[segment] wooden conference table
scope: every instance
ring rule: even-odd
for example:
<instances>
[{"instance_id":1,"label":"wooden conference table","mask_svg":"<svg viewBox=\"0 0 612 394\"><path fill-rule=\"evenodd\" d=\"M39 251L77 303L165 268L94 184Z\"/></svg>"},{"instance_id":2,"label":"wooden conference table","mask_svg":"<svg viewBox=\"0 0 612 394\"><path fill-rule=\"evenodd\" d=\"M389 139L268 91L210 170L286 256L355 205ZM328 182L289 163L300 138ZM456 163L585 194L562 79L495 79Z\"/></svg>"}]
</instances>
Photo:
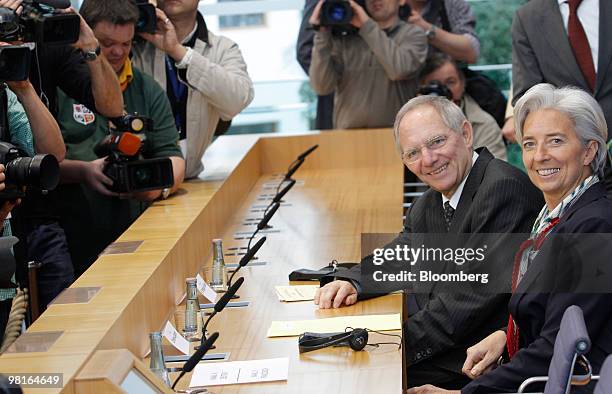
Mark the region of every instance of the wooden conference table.
<instances>
[{"instance_id":1,"label":"wooden conference table","mask_svg":"<svg viewBox=\"0 0 612 394\"><path fill-rule=\"evenodd\" d=\"M247 267L240 272L246 279L239 293L242 300L250 301L249 307L227 309L210 321L209 332L220 331L216 352L230 352L230 361L289 357L289 381L247 385L216 387L213 392L267 393L288 392L400 392L402 379L401 354L394 346L384 346L364 352L355 352L347 348L330 348L302 355L298 353L297 338L267 338L266 333L272 320L300 320L349 315L397 313L402 309L400 295L391 295L335 310L319 310L312 302L280 303L273 286L288 284L288 273L299 268L320 268L332 261L358 261L360 257L360 235L369 232L397 232L401 228L402 170L390 130L354 130L277 136L263 135L227 136L218 138L209 149L204 159L206 169L200 179L186 182L176 195L165 201L157 201L117 240L110 253L104 254L37 320L9 351L0 357L0 373L63 373L64 389L25 389L26 393L75 392L75 378L97 350L126 349L140 359L146 356L149 346L148 332L160 330L168 319L173 320L185 291L185 279L210 266L212 257L211 239L222 237L226 254L232 247L246 246L245 233L249 233L256 227L248 219L262 216L261 207L274 192L279 177L299 154L315 144L320 145L294 176L297 182L270 223L273 227L257 257L266 264ZM240 257L226 255L226 264L236 263Z\"/></svg>"}]
</instances>

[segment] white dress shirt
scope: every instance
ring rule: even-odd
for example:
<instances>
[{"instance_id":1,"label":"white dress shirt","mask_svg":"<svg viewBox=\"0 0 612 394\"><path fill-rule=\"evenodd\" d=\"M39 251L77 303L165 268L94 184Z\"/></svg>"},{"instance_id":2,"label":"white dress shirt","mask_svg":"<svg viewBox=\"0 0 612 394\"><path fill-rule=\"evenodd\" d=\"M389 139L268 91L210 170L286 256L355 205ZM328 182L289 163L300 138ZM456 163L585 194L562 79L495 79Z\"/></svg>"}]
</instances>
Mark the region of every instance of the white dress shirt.
<instances>
[{"instance_id":1,"label":"white dress shirt","mask_svg":"<svg viewBox=\"0 0 612 394\"><path fill-rule=\"evenodd\" d=\"M442 193L442 205L444 210L444 205L446 201L450 201L451 207L456 210L465 184L471 170L470 171L457 188L453 195L452 195L450 199L446 197ZM473 167L479 155L474 150L472 158L472 167Z\"/></svg>"}]
</instances>

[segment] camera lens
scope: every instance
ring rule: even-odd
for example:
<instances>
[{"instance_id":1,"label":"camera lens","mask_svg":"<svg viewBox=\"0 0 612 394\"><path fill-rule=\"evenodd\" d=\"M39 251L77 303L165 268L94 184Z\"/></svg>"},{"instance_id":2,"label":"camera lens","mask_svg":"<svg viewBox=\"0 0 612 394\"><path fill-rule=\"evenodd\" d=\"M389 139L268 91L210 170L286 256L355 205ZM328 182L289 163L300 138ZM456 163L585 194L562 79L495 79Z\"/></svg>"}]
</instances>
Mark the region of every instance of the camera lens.
<instances>
[{"instance_id":1,"label":"camera lens","mask_svg":"<svg viewBox=\"0 0 612 394\"><path fill-rule=\"evenodd\" d=\"M7 183L22 186L33 186L43 190L54 190L59 181L59 165L56 158L52 155L46 154L44 155L37 155L32 158L28 157L19 157L7 163L5 172Z\"/></svg>"},{"instance_id":2,"label":"camera lens","mask_svg":"<svg viewBox=\"0 0 612 394\"><path fill-rule=\"evenodd\" d=\"M346 20L347 18L347 10L346 6L342 4L336 3L329 9L329 20L335 22L340 23Z\"/></svg>"},{"instance_id":3,"label":"camera lens","mask_svg":"<svg viewBox=\"0 0 612 394\"><path fill-rule=\"evenodd\" d=\"M153 177L152 168L144 166L139 166L134 169L133 176L134 186L139 187L146 187L151 184L151 181Z\"/></svg>"}]
</instances>

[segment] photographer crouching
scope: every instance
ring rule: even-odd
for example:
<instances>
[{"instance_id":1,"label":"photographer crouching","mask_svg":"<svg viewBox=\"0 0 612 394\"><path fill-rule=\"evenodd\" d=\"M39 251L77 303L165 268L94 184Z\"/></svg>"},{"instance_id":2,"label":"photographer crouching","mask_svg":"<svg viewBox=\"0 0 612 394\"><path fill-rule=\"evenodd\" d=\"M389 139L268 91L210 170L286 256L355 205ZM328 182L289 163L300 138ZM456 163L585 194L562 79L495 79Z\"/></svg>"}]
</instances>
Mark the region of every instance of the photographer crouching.
<instances>
[{"instance_id":1,"label":"photographer crouching","mask_svg":"<svg viewBox=\"0 0 612 394\"><path fill-rule=\"evenodd\" d=\"M401 0L365 0L365 9L353 0L321 0L314 9L310 22L316 31L309 71L311 85L318 95L325 95L335 92L333 128L358 128L389 127L393 125L396 114L403 104L416 95L418 85L418 73L425 61L428 45L424 32L419 28L400 20L399 13ZM340 27L347 33L331 34Z\"/></svg>"},{"instance_id":2,"label":"photographer crouching","mask_svg":"<svg viewBox=\"0 0 612 394\"><path fill-rule=\"evenodd\" d=\"M159 198L164 199L177 189L184 177L185 165L178 143L178 134L169 102L164 91L154 80L133 67L129 56L139 14L138 8L133 2L121 0L85 0L80 8L81 15L92 29L101 46L101 55L108 59L119 80L126 109L130 115L109 119L97 113L60 91L58 120L67 149L66 158L61 164L61 223L66 232L71 255L77 275L85 271L103 250L130 226L152 201Z\"/></svg>"}]
</instances>

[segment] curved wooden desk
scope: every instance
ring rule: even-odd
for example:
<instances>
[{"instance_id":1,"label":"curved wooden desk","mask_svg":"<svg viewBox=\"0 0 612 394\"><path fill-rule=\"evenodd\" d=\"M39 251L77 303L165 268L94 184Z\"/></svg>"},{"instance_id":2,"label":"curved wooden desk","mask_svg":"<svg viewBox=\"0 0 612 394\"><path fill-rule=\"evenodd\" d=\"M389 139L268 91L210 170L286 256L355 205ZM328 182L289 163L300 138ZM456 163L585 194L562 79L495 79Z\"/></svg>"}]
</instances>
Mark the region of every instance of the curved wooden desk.
<instances>
[{"instance_id":1,"label":"curved wooden desk","mask_svg":"<svg viewBox=\"0 0 612 394\"><path fill-rule=\"evenodd\" d=\"M298 181L271 222L274 228L257 257L267 265L248 267L241 272L245 282L239 293L242 299L251 301L250 307L225 310L212 321L209 330L221 332L216 351L231 352L230 360L290 357L289 381L266 384L218 387L214 392L319 392L332 390L338 392L399 392L401 388L401 353L391 346L357 353L345 348L328 349L299 356L296 338L265 338L271 320L292 320L353 314L396 313L401 309L400 296L392 295L335 310L319 310L310 302L280 304L274 292L274 285L287 284L287 274L297 268L320 268L334 258L340 261L357 261L360 256L360 234L370 232L397 232L401 229L402 169L390 130L353 130L285 136L229 136L219 138L206 153L203 178L186 182L178 194L167 200L156 202L118 239L117 243L143 241L133 253L102 255L91 268L72 285L70 292L74 293L85 287L100 288L87 303L52 304L7 353L0 357L0 372L59 372L64 374L64 393L74 392L74 377L96 350L125 348L141 359L148 350L148 332L159 330L173 314L185 291L185 279L211 263L211 239L223 238L225 249L246 245L246 239L234 240L235 233L252 230L254 226L244 225L244 218L261 217L261 212L252 212L253 206L264 203L262 195L274 193L273 184L297 155L316 143L320 145L294 176ZM62 333L46 351L37 351L36 344L28 344L28 337L51 331ZM57 392L61 389L37 389L30 392ZM226 263L237 263L238 257L226 257Z\"/></svg>"}]
</instances>

